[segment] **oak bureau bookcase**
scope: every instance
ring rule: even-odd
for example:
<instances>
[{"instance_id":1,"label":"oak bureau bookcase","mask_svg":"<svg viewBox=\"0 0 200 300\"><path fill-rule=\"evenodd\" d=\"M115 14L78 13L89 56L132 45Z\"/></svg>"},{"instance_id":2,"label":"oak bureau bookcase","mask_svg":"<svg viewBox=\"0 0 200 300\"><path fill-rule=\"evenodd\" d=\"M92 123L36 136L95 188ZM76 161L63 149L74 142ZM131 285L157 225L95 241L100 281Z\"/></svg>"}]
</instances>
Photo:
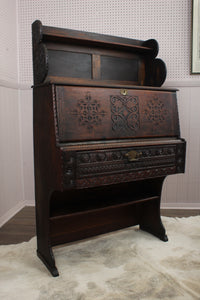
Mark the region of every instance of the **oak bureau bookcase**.
<instances>
[{"instance_id":1,"label":"oak bureau bookcase","mask_svg":"<svg viewBox=\"0 0 200 300\"><path fill-rule=\"evenodd\" d=\"M44 26L37 20L32 24L34 81L33 92L34 150L37 241L37 254L54 276L59 276L52 250L53 246L108 232L137 224L144 230L167 242L167 236L160 217L160 201L163 182L167 175L185 172L185 142L180 136L176 90L160 88L166 77L166 68L164 62L156 57L158 53L158 43L153 39L144 41Z\"/></svg>"}]
</instances>

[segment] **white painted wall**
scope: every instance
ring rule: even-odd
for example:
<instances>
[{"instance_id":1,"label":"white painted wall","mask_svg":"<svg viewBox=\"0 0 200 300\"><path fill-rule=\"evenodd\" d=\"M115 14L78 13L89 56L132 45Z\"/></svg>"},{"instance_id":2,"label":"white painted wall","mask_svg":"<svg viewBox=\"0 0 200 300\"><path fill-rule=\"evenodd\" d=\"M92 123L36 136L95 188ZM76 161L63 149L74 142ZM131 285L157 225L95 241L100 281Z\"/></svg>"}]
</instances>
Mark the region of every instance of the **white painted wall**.
<instances>
[{"instance_id":1,"label":"white painted wall","mask_svg":"<svg viewBox=\"0 0 200 300\"><path fill-rule=\"evenodd\" d=\"M178 100L179 116L181 132L182 137L186 139L187 143L186 154L186 169L184 174L180 174L169 176L167 178L164 185L162 203L162 207L169 208L200 208L200 135L199 131L200 125L200 83L199 86L194 87L188 86L181 86L175 85L179 89L178 96ZM195 84L197 83L195 80Z\"/></svg>"},{"instance_id":2,"label":"white painted wall","mask_svg":"<svg viewBox=\"0 0 200 300\"><path fill-rule=\"evenodd\" d=\"M24 193L22 170L21 136L20 101L18 88L18 59L17 24L17 6L15 0L1 0L0 11L0 34L1 38L0 49L0 225L2 224L15 213L24 206L25 202L23 193Z\"/></svg>"},{"instance_id":3,"label":"white painted wall","mask_svg":"<svg viewBox=\"0 0 200 300\"><path fill-rule=\"evenodd\" d=\"M0 45L1 68L0 73L0 86L4 85L11 86L10 90L1 87L1 104L4 110L0 112L3 120L14 127L15 131L10 130L10 138L3 150L0 161L7 161L8 168L0 182L0 190L4 191L1 197L0 223L11 207L15 207L19 203L34 204L33 158L32 111L32 93L31 88L32 82L32 54L31 25L36 19L40 19L44 25L83 30L144 40L154 38L158 40L160 47L159 56L167 63L168 75L165 85L179 88L178 99L182 137L187 139L187 161L185 174L169 176L164 185L162 207L177 207L200 208L200 177L199 171L200 145L198 128L200 128L200 75L190 75L191 15L191 5L192 1L188 0L139 0L58 0L1 0L0 31L4 41ZM9 159L10 139L16 150L12 152L16 166L14 171L19 177L15 183L17 185L13 191L14 198L10 194L8 181L13 183L15 176L9 177L12 172L12 168ZM2 127L0 133L1 141L5 136ZM11 197L14 202L9 202ZM12 107L12 114L9 113ZM8 103L7 109L4 107Z\"/></svg>"}]
</instances>

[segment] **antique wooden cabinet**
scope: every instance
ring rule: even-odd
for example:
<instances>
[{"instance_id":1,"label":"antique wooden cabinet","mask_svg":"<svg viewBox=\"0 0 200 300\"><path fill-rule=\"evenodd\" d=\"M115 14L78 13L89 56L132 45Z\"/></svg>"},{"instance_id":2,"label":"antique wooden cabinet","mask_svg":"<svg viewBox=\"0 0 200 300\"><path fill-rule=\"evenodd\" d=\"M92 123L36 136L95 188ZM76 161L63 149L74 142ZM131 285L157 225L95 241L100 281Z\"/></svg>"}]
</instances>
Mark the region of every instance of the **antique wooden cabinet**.
<instances>
[{"instance_id":1,"label":"antique wooden cabinet","mask_svg":"<svg viewBox=\"0 0 200 300\"><path fill-rule=\"evenodd\" d=\"M164 62L156 57L158 53L158 43L154 40L142 41L44 26L39 20L32 24L34 83L33 92L35 184L38 255L54 276L59 276L52 250L52 246L139 224L140 228L167 242L167 237L160 216L160 202L163 181L167 175L184 172L185 160L185 142L180 136L176 94L176 90L161 88L166 76L166 68Z\"/></svg>"}]
</instances>

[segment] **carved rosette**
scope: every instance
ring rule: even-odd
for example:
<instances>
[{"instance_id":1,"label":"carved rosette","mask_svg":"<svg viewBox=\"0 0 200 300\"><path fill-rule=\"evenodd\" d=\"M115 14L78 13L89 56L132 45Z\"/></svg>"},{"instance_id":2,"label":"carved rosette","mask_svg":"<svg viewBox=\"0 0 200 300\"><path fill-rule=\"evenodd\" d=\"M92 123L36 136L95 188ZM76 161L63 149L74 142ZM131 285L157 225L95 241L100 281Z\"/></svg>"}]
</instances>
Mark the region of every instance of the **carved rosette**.
<instances>
[{"instance_id":1,"label":"carved rosette","mask_svg":"<svg viewBox=\"0 0 200 300\"><path fill-rule=\"evenodd\" d=\"M156 97L154 97L154 98L148 101L147 104L145 111L145 115L148 121L153 122L151 123L155 126L157 126L161 125L161 123L165 121L169 114L169 112L165 107L165 103L164 105L163 101Z\"/></svg>"},{"instance_id":2,"label":"carved rosette","mask_svg":"<svg viewBox=\"0 0 200 300\"><path fill-rule=\"evenodd\" d=\"M122 132L126 131L131 132L129 131L135 132L139 129L140 125L139 112L138 96L120 96L116 95L118 96L110 96L111 109L112 129L113 131Z\"/></svg>"},{"instance_id":3,"label":"carved rosette","mask_svg":"<svg viewBox=\"0 0 200 300\"><path fill-rule=\"evenodd\" d=\"M85 99L82 99L77 102L77 108L70 113L78 118L79 125L82 126L86 127L89 131L93 130L95 127L101 125L103 117L104 117L106 113L105 111L100 109L101 106L99 102L91 97L90 93L86 93Z\"/></svg>"}]
</instances>

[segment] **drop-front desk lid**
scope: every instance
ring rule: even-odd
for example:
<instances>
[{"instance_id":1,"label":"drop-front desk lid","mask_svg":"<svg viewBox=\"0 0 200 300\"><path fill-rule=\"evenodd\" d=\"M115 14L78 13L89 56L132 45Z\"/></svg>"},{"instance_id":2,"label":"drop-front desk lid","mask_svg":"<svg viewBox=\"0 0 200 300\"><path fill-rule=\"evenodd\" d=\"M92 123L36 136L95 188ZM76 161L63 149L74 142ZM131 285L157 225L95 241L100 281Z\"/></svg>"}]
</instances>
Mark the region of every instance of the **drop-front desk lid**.
<instances>
[{"instance_id":1,"label":"drop-front desk lid","mask_svg":"<svg viewBox=\"0 0 200 300\"><path fill-rule=\"evenodd\" d=\"M59 143L108 140L123 139L174 137L179 137L179 130L177 104L175 91L171 91L156 89L115 88L77 86L54 85L55 99L57 126L57 132Z\"/></svg>"}]
</instances>

